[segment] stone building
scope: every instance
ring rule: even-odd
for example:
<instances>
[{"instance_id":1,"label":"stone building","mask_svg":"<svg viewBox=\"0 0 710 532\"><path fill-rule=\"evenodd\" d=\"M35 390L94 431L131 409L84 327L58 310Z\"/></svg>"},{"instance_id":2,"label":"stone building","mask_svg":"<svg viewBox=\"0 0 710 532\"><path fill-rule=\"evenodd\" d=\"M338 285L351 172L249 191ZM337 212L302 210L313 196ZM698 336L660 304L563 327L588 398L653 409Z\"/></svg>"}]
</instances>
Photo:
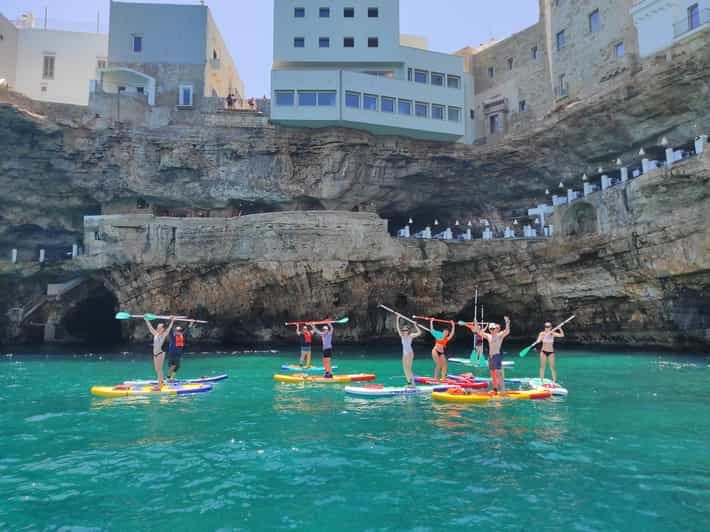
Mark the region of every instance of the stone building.
<instances>
[{"instance_id":1,"label":"stone building","mask_svg":"<svg viewBox=\"0 0 710 532\"><path fill-rule=\"evenodd\" d=\"M631 12L639 32L639 41L640 53L643 58L664 50L676 43L710 28L710 0L636 0Z\"/></svg>"}]
</instances>

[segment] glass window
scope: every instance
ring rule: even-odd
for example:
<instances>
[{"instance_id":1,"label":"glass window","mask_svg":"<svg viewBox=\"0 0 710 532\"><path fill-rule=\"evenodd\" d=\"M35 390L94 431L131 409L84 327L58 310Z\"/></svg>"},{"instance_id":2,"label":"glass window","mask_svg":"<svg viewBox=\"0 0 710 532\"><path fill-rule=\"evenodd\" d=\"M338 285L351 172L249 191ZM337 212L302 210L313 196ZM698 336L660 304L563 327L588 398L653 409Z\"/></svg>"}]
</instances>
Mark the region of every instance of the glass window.
<instances>
[{"instance_id":1,"label":"glass window","mask_svg":"<svg viewBox=\"0 0 710 532\"><path fill-rule=\"evenodd\" d=\"M563 31L558 32L556 36L556 44L557 50L560 50L564 48L566 43L566 39L565 30L561 30Z\"/></svg>"},{"instance_id":2,"label":"glass window","mask_svg":"<svg viewBox=\"0 0 710 532\"><path fill-rule=\"evenodd\" d=\"M295 7L294 10L294 17L297 18L304 18L305 16L305 8L301 7Z\"/></svg>"},{"instance_id":3,"label":"glass window","mask_svg":"<svg viewBox=\"0 0 710 532\"><path fill-rule=\"evenodd\" d=\"M298 102L300 106L313 106L317 105L317 96L315 91L298 91Z\"/></svg>"},{"instance_id":4,"label":"glass window","mask_svg":"<svg viewBox=\"0 0 710 532\"><path fill-rule=\"evenodd\" d=\"M352 7L345 7L344 10L344 17L347 18L354 18L355 14L355 9Z\"/></svg>"},{"instance_id":5,"label":"glass window","mask_svg":"<svg viewBox=\"0 0 710 532\"><path fill-rule=\"evenodd\" d=\"M294 47L297 48L304 48L305 46L305 38L303 37L295 37L294 40Z\"/></svg>"},{"instance_id":6,"label":"glass window","mask_svg":"<svg viewBox=\"0 0 710 532\"><path fill-rule=\"evenodd\" d=\"M521 100L519 103L519 111L521 112L525 112L527 109L526 101L525 100Z\"/></svg>"},{"instance_id":7,"label":"glass window","mask_svg":"<svg viewBox=\"0 0 710 532\"><path fill-rule=\"evenodd\" d=\"M415 115L418 117L422 117L424 118L428 117L428 104L423 102L416 102L415 105Z\"/></svg>"},{"instance_id":8,"label":"glass window","mask_svg":"<svg viewBox=\"0 0 710 532\"><path fill-rule=\"evenodd\" d=\"M625 49L623 41L615 45L614 49L616 58L621 58L623 57L625 53Z\"/></svg>"},{"instance_id":9,"label":"glass window","mask_svg":"<svg viewBox=\"0 0 710 532\"><path fill-rule=\"evenodd\" d=\"M444 120L444 106L435 104L432 104L431 113L433 119L442 120Z\"/></svg>"},{"instance_id":10,"label":"glass window","mask_svg":"<svg viewBox=\"0 0 710 532\"><path fill-rule=\"evenodd\" d=\"M589 33L596 33L600 31L600 13L598 9L594 11L589 15Z\"/></svg>"},{"instance_id":11,"label":"glass window","mask_svg":"<svg viewBox=\"0 0 710 532\"><path fill-rule=\"evenodd\" d=\"M501 128L500 121L500 115L496 114L489 116L489 131L491 134L495 134L499 132L500 132Z\"/></svg>"},{"instance_id":12,"label":"glass window","mask_svg":"<svg viewBox=\"0 0 710 532\"><path fill-rule=\"evenodd\" d=\"M294 91L276 91L276 104L280 106L294 106Z\"/></svg>"},{"instance_id":13,"label":"glass window","mask_svg":"<svg viewBox=\"0 0 710 532\"><path fill-rule=\"evenodd\" d=\"M375 95L368 94L364 94L363 99L363 108L367 110L377 111L377 107L378 97Z\"/></svg>"},{"instance_id":14,"label":"glass window","mask_svg":"<svg viewBox=\"0 0 710 532\"><path fill-rule=\"evenodd\" d=\"M495 70L493 66L489 66L488 69L488 77L491 79L493 79L495 74Z\"/></svg>"},{"instance_id":15,"label":"glass window","mask_svg":"<svg viewBox=\"0 0 710 532\"><path fill-rule=\"evenodd\" d=\"M688 26L690 30L694 29L700 26L700 13L699 6L697 3L692 5L688 8Z\"/></svg>"},{"instance_id":16,"label":"glass window","mask_svg":"<svg viewBox=\"0 0 710 532\"><path fill-rule=\"evenodd\" d=\"M448 107L448 120L454 122L460 122L461 118L461 109L457 107Z\"/></svg>"},{"instance_id":17,"label":"glass window","mask_svg":"<svg viewBox=\"0 0 710 532\"><path fill-rule=\"evenodd\" d=\"M407 77L408 81L412 81L413 77L413 70L412 68L408 68L407 73Z\"/></svg>"},{"instance_id":18,"label":"glass window","mask_svg":"<svg viewBox=\"0 0 710 532\"><path fill-rule=\"evenodd\" d=\"M144 37L135 35L133 37L133 52L138 53L142 52L142 38Z\"/></svg>"},{"instance_id":19,"label":"glass window","mask_svg":"<svg viewBox=\"0 0 710 532\"><path fill-rule=\"evenodd\" d=\"M427 83L428 79L428 75L427 71L419 70L415 70L414 75L414 81L418 83Z\"/></svg>"},{"instance_id":20,"label":"glass window","mask_svg":"<svg viewBox=\"0 0 710 532\"><path fill-rule=\"evenodd\" d=\"M348 91L346 94L346 106L353 108L360 108L360 93L356 92L352 92Z\"/></svg>"},{"instance_id":21,"label":"glass window","mask_svg":"<svg viewBox=\"0 0 710 532\"><path fill-rule=\"evenodd\" d=\"M107 66L107 60L103 59L98 59L97 62L97 69L105 69Z\"/></svg>"},{"instance_id":22,"label":"glass window","mask_svg":"<svg viewBox=\"0 0 710 532\"><path fill-rule=\"evenodd\" d=\"M319 17L322 18L329 18L330 16L330 8L328 7L321 7L319 10Z\"/></svg>"},{"instance_id":23,"label":"glass window","mask_svg":"<svg viewBox=\"0 0 710 532\"><path fill-rule=\"evenodd\" d=\"M193 85L179 85L179 94L178 105L186 107L192 106L193 102Z\"/></svg>"},{"instance_id":24,"label":"glass window","mask_svg":"<svg viewBox=\"0 0 710 532\"><path fill-rule=\"evenodd\" d=\"M395 102L394 98L388 97L383 96L381 99L381 111L383 112L394 113L395 109Z\"/></svg>"},{"instance_id":25,"label":"glass window","mask_svg":"<svg viewBox=\"0 0 710 532\"><path fill-rule=\"evenodd\" d=\"M337 104L336 91L320 91L317 96L317 100L318 106L336 106Z\"/></svg>"},{"instance_id":26,"label":"glass window","mask_svg":"<svg viewBox=\"0 0 710 532\"><path fill-rule=\"evenodd\" d=\"M368 8L368 17L371 18L378 18L379 16L379 9L376 7L372 7Z\"/></svg>"},{"instance_id":27,"label":"glass window","mask_svg":"<svg viewBox=\"0 0 710 532\"><path fill-rule=\"evenodd\" d=\"M514 63L514 59L512 58L508 58L507 63L509 72L513 70Z\"/></svg>"},{"instance_id":28,"label":"glass window","mask_svg":"<svg viewBox=\"0 0 710 532\"><path fill-rule=\"evenodd\" d=\"M373 48L378 48L379 46L379 41L378 37L369 37L368 40L368 47Z\"/></svg>"},{"instance_id":29,"label":"glass window","mask_svg":"<svg viewBox=\"0 0 710 532\"><path fill-rule=\"evenodd\" d=\"M399 114L410 115L412 114L412 102L409 100L399 99L398 102L398 110Z\"/></svg>"},{"instance_id":30,"label":"glass window","mask_svg":"<svg viewBox=\"0 0 710 532\"><path fill-rule=\"evenodd\" d=\"M45 55L43 59L43 71L42 78L48 80L54 79L55 60L55 56L51 55Z\"/></svg>"},{"instance_id":31,"label":"glass window","mask_svg":"<svg viewBox=\"0 0 710 532\"><path fill-rule=\"evenodd\" d=\"M345 37L343 41L343 46L347 48L354 48L355 44L355 41L354 37Z\"/></svg>"},{"instance_id":32,"label":"glass window","mask_svg":"<svg viewBox=\"0 0 710 532\"><path fill-rule=\"evenodd\" d=\"M431 75L431 84L434 85L439 86L443 86L444 84L444 75L445 74L432 72Z\"/></svg>"},{"instance_id":33,"label":"glass window","mask_svg":"<svg viewBox=\"0 0 710 532\"><path fill-rule=\"evenodd\" d=\"M537 60L538 58L538 48L537 46L533 46L531 49L531 56L533 60Z\"/></svg>"},{"instance_id":34,"label":"glass window","mask_svg":"<svg viewBox=\"0 0 710 532\"><path fill-rule=\"evenodd\" d=\"M447 82L448 88L460 89L460 77L456 76L448 75L447 78Z\"/></svg>"},{"instance_id":35,"label":"glass window","mask_svg":"<svg viewBox=\"0 0 710 532\"><path fill-rule=\"evenodd\" d=\"M330 46L330 38L326 37L320 37L319 40L319 47L322 48L329 48Z\"/></svg>"}]
</instances>

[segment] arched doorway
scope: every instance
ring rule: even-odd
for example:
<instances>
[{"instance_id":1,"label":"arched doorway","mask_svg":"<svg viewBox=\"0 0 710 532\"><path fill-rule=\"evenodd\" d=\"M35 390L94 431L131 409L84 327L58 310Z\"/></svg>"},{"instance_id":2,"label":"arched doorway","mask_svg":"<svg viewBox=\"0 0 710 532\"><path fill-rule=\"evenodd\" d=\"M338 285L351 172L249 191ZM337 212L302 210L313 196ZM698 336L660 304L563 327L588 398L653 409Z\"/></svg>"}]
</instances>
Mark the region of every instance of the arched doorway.
<instances>
[{"instance_id":1,"label":"arched doorway","mask_svg":"<svg viewBox=\"0 0 710 532\"><path fill-rule=\"evenodd\" d=\"M102 284L96 283L91 289L88 296L77 301L63 317L61 322L63 327L71 337L86 343L97 344L114 344L122 342L122 331L121 322L115 319L118 303L116 296Z\"/></svg>"}]
</instances>

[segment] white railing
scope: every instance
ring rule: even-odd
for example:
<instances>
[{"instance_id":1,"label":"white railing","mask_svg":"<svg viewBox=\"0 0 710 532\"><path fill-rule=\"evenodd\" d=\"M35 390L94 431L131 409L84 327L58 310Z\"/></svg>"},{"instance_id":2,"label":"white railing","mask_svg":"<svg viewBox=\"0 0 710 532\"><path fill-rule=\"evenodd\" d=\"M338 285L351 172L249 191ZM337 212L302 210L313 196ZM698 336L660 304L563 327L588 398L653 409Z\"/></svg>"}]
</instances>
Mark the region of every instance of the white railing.
<instances>
[{"instance_id":1,"label":"white railing","mask_svg":"<svg viewBox=\"0 0 710 532\"><path fill-rule=\"evenodd\" d=\"M674 23L674 37L678 38L706 24L710 23L710 9L699 9L696 18L689 13L684 19Z\"/></svg>"}]
</instances>

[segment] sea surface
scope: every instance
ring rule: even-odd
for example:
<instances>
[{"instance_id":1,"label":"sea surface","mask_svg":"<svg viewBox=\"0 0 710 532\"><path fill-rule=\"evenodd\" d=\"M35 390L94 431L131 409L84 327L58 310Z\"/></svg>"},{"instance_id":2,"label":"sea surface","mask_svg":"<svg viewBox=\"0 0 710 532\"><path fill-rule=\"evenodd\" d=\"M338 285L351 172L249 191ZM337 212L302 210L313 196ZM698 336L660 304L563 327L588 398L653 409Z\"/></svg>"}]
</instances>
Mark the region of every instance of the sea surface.
<instances>
[{"instance_id":1,"label":"sea surface","mask_svg":"<svg viewBox=\"0 0 710 532\"><path fill-rule=\"evenodd\" d=\"M680 356L660 353L559 350L559 379L570 391L568 398L539 401L511 401L487 405L455 405L432 402L429 396L362 400L345 397L342 385L287 385L272 380L281 364L295 361L295 350L254 352L232 351L194 353L185 357L181 374L184 378L228 372L230 378L202 395L143 399L107 399L90 396L90 386L151 377L151 356L146 352L9 353L0 349L0 530L321 530L325 531L396 530L708 530L710 526L710 355ZM336 352L339 373L374 372L384 385L402 385L401 362L396 348ZM521 359L510 352L517 365L507 376L537 376L536 357ZM430 374L434 365L421 344L415 362L416 372Z\"/></svg>"}]
</instances>

